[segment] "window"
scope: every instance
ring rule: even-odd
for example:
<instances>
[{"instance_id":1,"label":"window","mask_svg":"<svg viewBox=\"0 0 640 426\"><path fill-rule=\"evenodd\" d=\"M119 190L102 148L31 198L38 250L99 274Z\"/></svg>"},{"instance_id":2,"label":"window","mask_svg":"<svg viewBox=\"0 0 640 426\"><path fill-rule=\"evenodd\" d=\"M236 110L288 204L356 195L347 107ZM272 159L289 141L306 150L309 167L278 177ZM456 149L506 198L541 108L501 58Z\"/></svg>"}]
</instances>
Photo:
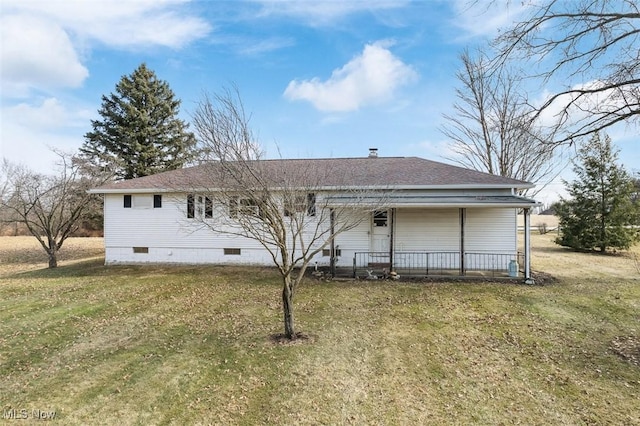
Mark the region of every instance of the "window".
<instances>
[{"instance_id":1,"label":"window","mask_svg":"<svg viewBox=\"0 0 640 426\"><path fill-rule=\"evenodd\" d=\"M307 215L311 216L315 216L316 212L315 201L315 194L311 193L304 195L295 195L290 199L285 201L284 216L291 216L295 213L301 213L306 212Z\"/></svg>"},{"instance_id":2,"label":"window","mask_svg":"<svg viewBox=\"0 0 640 426\"><path fill-rule=\"evenodd\" d=\"M149 209L153 207L153 197L150 195L145 194L143 195L134 195L132 201L133 208L138 209Z\"/></svg>"},{"instance_id":3,"label":"window","mask_svg":"<svg viewBox=\"0 0 640 426\"><path fill-rule=\"evenodd\" d=\"M213 203L211 198L207 197L205 197L205 208L204 210L205 218L212 218L213 216Z\"/></svg>"},{"instance_id":4,"label":"window","mask_svg":"<svg viewBox=\"0 0 640 426\"><path fill-rule=\"evenodd\" d=\"M239 248L224 248L224 255L241 255L241 249Z\"/></svg>"},{"instance_id":5,"label":"window","mask_svg":"<svg viewBox=\"0 0 640 426\"><path fill-rule=\"evenodd\" d=\"M161 208L162 206L162 195L154 195L153 202L153 207L156 208Z\"/></svg>"},{"instance_id":6,"label":"window","mask_svg":"<svg viewBox=\"0 0 640 426\"><path fill-rule=\"evenodd\" d=\"M314 193L311 193L307 194L307 214L310 216L315 216L316 214L316 197Z\"/></svg>"},{"instance_id":7,"label":"window","mask_svg":"<svg viewBox=\"0 0 640 426\"><path fill-rule=\"evenodd\" d=\"M375 211L373 214L373 223L375 227L387 227L388 225L388 211L384 210L385 211Z\"/></svg>"},{"instance_id":8,"label":"window","mask_svg":"<svg viewBox=\"0 0 640 426\"><path fill-rule=\"evenodd\" d=\"M255 216L260 216L260 209L255 200L248 198L243 198L233 197L230 201L229 207L230 209L230 217L235 218L240 214L244 215Z\"/></svg>"},{"instance_id":9,"label":"window","mask_svg":"<svg viewBox=\"0 0 640 426\"><path fill-rule=\"evenodd\" d=\"M213 218L213 198L207 197L201 195L187 194L187 218Z\"/></svg>"},{"instance_id":10,"label":"window","mask_svg":"<svg viewBox=\"0 0 640 426\"><path fill-rule=\"evenodd\" d=\"M124 208L131 208L132 206L132 195L124 195Z\"/></svg>"},{"instance_id":11,"label":"window","mask_svg":"<svg viewBox=\"0 0 640 426\"><path fill-rule=\"evenodd\" d=\"M198 218L202 218L203 214L203 196L198 196L197 199L197 203L196 207Z\"/></svg>"},{"instance_id":12,"label":"window","mask_svg":"<svg viewBox=\"0 0 640 426\"><path fill-rule=\"evenodd\" d=\"M194 218L195 216L195 201L194 196L193 194L189 194L188 196L187 194L187 218Z\"/></svg>"},{"instance_id":13,"label":"window","mask_svg":"<svg viewBox=\"0 0 640 426\"><path fill-rule=\"evenodd\" d=\"M322 256L327 257L331 255L331 250L329 249L323 249L322 254ZM341 256L341 251L340 249L336 249L335 252L335 256Z\"/></svg>"},{"instance_id":14,"label":"window","mask_svg":"<svg viewBox=\"0 0 640 426\"><path fill-rule=\"evenodd\" d=\"M148 247L133 247L133 253L138 254L148 254L149 251Z\"/></svg>"}]
</instances>

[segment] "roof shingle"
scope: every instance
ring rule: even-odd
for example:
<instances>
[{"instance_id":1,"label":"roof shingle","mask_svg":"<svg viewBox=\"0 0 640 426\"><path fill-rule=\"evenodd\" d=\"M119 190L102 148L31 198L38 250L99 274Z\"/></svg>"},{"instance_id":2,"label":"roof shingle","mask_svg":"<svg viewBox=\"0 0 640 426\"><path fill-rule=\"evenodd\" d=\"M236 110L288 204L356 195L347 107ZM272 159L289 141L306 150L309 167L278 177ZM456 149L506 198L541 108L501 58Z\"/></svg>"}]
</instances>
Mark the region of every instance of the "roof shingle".
<instances>
[{"instance_id":1,"label":"roof shingle","mask_svg":"<svg viewBox=\"0 0 640 426\"><path fill-rule=\"evenodd\" d=\"M467 187L497 187L528 188L533 186L531 183L477 171L417 157L366 157L362 158L294 159L261 160L255 163L260 165L260 170L277 181L279 176L295 170L314 170L322 174L323 186L328 187L414 187L444 187L448 186ZM201 181L204 174L209 174L220 163L212 162L200 165L139 178L109 183L93 190L94 193L99 193L135 190L156 190L181 188L187 191L196 182Z\"/></svg>"}]
</instances>

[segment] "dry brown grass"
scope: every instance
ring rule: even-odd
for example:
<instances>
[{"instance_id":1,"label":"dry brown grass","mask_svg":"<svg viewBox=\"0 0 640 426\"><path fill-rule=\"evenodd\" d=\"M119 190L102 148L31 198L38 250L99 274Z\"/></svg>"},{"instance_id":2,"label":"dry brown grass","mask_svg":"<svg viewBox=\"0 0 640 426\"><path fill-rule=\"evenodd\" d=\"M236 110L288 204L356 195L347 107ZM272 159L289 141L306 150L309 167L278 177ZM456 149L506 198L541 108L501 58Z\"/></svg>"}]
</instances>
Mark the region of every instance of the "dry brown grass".
<instances>
[{"instance_id":1,"label":"dry brown grass","mask_svg":"<svg viewBox=\"0 0 640 426\"><path fill-rule=\"evenodd\" d=\"M573 251L553 243L558 234L553 232L542 236L532 231L532 269L546 272L558 277L573 280L582 278L591 280L599 279L611 282L617 279L632 279L636 277L640 278L634 259L640 254L640 245L637 245L630 250L611 254L586 253Z\"/></svg>"},{"instance_id":2,"label":"dry brown grass","mask_svg":"<svg viewBox=\"0 0 640 426\"><path fill-rule=\"evenodd\" d=\"M47 254L35 237L29 236L14 236L10 237L0 237L0 275L20 271L41 269L47 267L48 263ZM64 243L59 255L59 264L63 265L74 261L90 259L95 257L104 256L104 242L103 238L69 238Z\"/></svg>"},{"instance_id":3,"label":"dry brown grass","mask_svg":"<svg viewBox=\"0 0 640 426\"><path fill-rule=\"evenodd\" d=\"M551 285L533 286L498 283L307 282L298 295L295 306L299 329L312 337L297 345L276 344L269 337L281 329L280 284L274 270L261 268L128 266L104 267L100 258L84 261L79 258L86 249L79 248L58 270L34 269L23 261L36 255L38 247L26 242L26 253L10 256L2 249L0 259L19 259L10 265L23 270L0 274L0 409L5 413L15 409L55 411L60 424L521 424L533 425L640 424L640 368L633 357L639 329L640 277L629 254L602 256L572 252L553 245L551 235L533 235L533 266L557 277ZM84 239L76 241L81 246L95 243ZM19 254L17 242L9 245Z\"/></svg>"}]
</instances>

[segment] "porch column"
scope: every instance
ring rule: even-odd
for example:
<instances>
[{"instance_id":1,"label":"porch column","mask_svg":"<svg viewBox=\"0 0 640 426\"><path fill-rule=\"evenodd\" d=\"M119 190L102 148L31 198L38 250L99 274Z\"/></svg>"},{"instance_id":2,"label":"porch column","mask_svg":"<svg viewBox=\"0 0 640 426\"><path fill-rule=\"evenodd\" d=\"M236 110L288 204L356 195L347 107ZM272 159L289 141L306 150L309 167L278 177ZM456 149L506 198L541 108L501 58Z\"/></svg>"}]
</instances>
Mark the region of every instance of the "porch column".
<instances>
[{"instance_id":1,"label":"porch column","mask_svg":"<svg viewBox=\"0 0 640 426\"><path fill-rule=\"evenodd\" d=\"M335 235L335 213L334 209L330 209L330 272L332 277L336 277L336 263L335 259L336 255L334 233Z\"/></svg>"},{"instance_id":2,"label":"porch column","mask_svg":"<svg viewBox=\"0 0 640 426\"><path fill-rule=\"evenodd\" d=\"M525 283L532 283L530 272L530 256L531 252L530 247L530 208L524 208L524 244L525 256L524 265Z\"/></svg>"},{"instance_id":3,"label":"porch column","mask_svg":"<svg viewBox=\"0 0 640 426\"><path fill-rule=\"evenodd\" d=\"M390 264L389 269L389 273L394 270L394 229L395 223L396 209L392 208L390 211L389 227L389 236L390 240L389 245L389 258Z\"/></svg>"},{"instance_id":4,"label":"porch column","mask_svg":"<svg viewBox=\"0 0 640 426\"><path fill-rule=\"evenodd\" d=\"M459 275L462 276L466 275L465 254L465 232L466 212L466 208L459 208L460 232L460 237L459 270Z\"/></svg>"}]
</instances>

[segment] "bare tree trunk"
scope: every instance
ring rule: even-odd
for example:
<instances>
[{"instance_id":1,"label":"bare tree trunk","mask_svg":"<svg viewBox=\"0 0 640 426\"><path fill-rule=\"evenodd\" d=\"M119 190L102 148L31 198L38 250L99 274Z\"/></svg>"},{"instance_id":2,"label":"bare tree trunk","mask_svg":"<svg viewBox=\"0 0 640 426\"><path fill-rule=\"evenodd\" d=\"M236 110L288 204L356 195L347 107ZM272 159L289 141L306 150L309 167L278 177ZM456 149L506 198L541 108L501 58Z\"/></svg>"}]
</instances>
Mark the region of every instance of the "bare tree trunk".
<instances>
[{"instance_id":1,"label":"bare tree trunk","mask_svg":"<svg viewBox=\"0 0 640 426\"><path fill-rule=\"evenodd\" d=\"M282 280L284 281L282 297L283 303L283 310L285 331L285 335L288 339L293 340L296 338L295 328L294 327L293 304L293 297L292 284L289 278L286 277Z\"/></svg>"},{"instance_id":2,"label":"bare tree trunk","mask_svg":"<svg viewBox=\"0 0 640 426\"><path fill-rule=\"evenodd\" d=\"M57 250L54 248L47 250L49 262L49 264L48 268L52 269L57 267Z\"/></svg>"}]
</instances>

